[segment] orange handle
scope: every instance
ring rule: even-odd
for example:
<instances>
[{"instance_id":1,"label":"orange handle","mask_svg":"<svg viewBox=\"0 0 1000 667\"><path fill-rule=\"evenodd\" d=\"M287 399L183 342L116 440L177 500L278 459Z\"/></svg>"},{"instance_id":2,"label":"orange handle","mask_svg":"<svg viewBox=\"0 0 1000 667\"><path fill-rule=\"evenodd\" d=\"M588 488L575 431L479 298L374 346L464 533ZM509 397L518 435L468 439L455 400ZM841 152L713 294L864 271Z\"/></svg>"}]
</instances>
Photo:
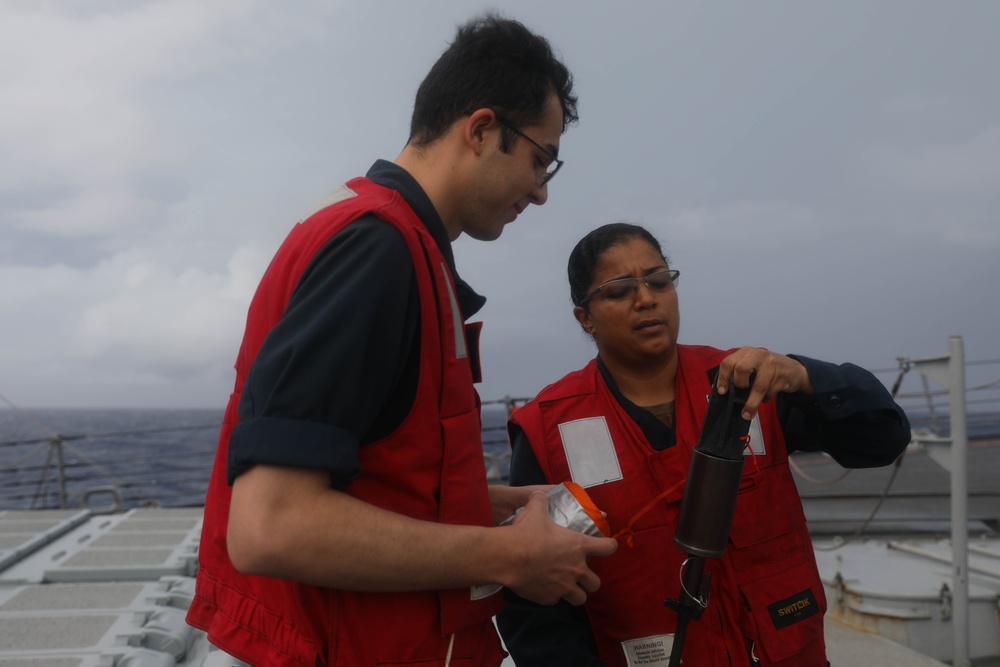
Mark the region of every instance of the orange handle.
<instances>
[{"instance_id":1,"label":"orange handle","mask_svg":"<svg viewBox=\"0 0 1000 667\"><path fill-rule=\"evenodd\" d=\"M610 526L605 517L584 489L577 483L571 481L567 481L563 483L580 504L604 536L609 537L611 534Z\"/></svg>"}]
</instances>

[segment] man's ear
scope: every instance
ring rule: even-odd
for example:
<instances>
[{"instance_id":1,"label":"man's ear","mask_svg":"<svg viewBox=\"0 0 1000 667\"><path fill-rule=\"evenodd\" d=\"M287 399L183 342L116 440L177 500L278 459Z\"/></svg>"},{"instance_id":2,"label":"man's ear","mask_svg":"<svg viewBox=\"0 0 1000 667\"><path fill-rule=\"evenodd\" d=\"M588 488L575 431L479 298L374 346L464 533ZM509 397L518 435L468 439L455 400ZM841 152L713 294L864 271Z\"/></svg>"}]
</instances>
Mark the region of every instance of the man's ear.
<instances>
[{"instance_id":1,"label":"man's ear","mask_svg":"<svg viewBox=\"0 0 1000 667\"><path fill-rule=\"evenodd\" d=\"M485 108L478 109L467 117L464 126L464 137L465 141L475 152L478 156L482 153L486 146L487 134L498 126L495 112L491 109Z\"/></svg>"}]
</instances>

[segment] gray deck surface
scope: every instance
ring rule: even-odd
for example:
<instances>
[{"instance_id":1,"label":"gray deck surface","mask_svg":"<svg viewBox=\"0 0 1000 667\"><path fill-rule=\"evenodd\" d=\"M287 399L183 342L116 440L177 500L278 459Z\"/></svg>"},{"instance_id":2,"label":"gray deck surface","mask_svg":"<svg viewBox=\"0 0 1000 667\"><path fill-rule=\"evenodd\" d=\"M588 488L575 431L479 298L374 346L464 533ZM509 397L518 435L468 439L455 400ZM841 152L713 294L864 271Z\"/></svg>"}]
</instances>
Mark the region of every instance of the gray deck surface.
<instances>
[{"instance_id":1,"label":"gray deck surface","mask_svg":"<svg viewBox=\"0 0 1000 667\"><path fill-rule=\"evenodd\" d=\"M102 667L106 665L220 667L236 663L208 645L203 634L182 622L193 592L201 509L146 509L115 515L92 515L85 511L0 512L0 667ZM929 550L947 550L949 516L948 475L923 452L914 450L904 458L905 474L900 475L863 536L854 536L886 489L891 469L855 471L834 485L815 484L796 474L811 530L821 548L844 536L849 544L835 551L816 551L831 607L826 621L828 653L833 667L906 667L939 666L944 663L877 634L879 625L837 603L834 577L841 572L859 610L878 602L876 589L897 585L929 599L931 626L909 625L893 619L888 630L918 634L949 632L949 627L933 606L949 567L917 556L894 554L883 556L885 532ZM1000 551L1000 442L970 448L970 528L973 542ZM797 455L795 464L812 479L833 479L843 469L820 455ZM1000 576L975 576L973 594L992 598L994 616L1000 592ZM997 665L1000 657L984 656L976 665ZM895 576L868 576L872 558L876 572L893 572Z\"/></svg>"}]
</instances>

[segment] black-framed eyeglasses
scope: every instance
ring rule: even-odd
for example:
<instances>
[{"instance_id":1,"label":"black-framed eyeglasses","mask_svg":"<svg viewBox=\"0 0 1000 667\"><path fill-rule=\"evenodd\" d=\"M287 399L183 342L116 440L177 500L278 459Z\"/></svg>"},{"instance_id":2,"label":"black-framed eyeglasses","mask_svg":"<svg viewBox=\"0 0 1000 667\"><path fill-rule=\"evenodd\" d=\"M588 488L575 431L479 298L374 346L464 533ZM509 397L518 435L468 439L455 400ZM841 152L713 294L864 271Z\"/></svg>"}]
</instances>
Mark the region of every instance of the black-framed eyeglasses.
<instances>
[{"instance_id":1,"label":"black-framed eyeglasses","mask_svg":"<svg viewBox=\"0 0 1000 667\"><path fill-rule=\"evenodd\" d=\"M668 292L676 287L679 277L679 270L663 269L652 273L641 278L632 277L615 279L604 283L587 294L580 302L581 307L600 293L603 299L614 301L620 301L633 296L638 290L640 282L646 285L649 290L655 293Z\"/></svg>"},{"instance_id":2,"label":"black-framed eyeglasses","mask_svg":"<svg viewBox=\"0 0 1000 667\"><path fill-rule=\"evenodd\" d=\"M498 115L497 122L532 144L552 160L548 165L544 165L544 172L539 185L546 185L558 172L565 161L559 159L555 154L527 135L515 126Z\"/></svg>"}]
</instances>

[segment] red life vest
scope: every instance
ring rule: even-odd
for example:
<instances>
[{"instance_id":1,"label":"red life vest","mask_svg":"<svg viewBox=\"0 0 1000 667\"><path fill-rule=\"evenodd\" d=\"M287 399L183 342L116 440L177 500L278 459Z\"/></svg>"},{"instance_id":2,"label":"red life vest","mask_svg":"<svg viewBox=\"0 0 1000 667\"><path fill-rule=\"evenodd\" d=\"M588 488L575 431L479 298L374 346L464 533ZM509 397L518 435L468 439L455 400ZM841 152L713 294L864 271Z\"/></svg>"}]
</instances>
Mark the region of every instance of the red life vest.
<instances>
[{"instance_id":1,"label":"red life vest","mask_svg":"<svg viewBox=\"0 0 1000 667\"><path fill-rule=\"evenodd\" d=\"M600 509L606 512L613 531L624 531L616 554L588 563L601 579L601 589L589 596L585 609L601 656L612 667L632 665L667 665L676 624L676 613L663 605L665 600L680 598L681 567L688 554L674 544L675 527L693 448L697 445L711 388L708 374L729 353L712 348L679 345L675 393L676 445L659 452L652 448L641 429L617 402L594 361L545 389L530 403L514 411L511 420L523 429L549 482L572 480L582 485ZM751 431L750 448L757 453L745 456L742 480L725 555L705 560L705 574L712 573L709 603L701 618L689 624L682 654L685 667L747 666L752 652L762 665L786 667L826 667L823 624L826 602L798 493L789 470L786 447L772 402L762 405Z\"/></svg>"},{"instance_id":2,"label":"red life vest","mask_svg":"<svg viewBox=\"0 0 1000 667\"><path fill-rule=\"evenodd\" d=\"M448 265L427 229L398 193L360 177L343 185L335 201L293 228L265 273L250 307L245 334L236 365L236 384L226 411L206 501L195 598L188 613L188 623L207 632L211 642L233 656L255 665L315 667L319 658L327 667L441 663L450 651L453 664L499 665L505 656L491 619L502 603L499 595L474 602L468 589L437 592L369 593L347 592L268 577L245 576L234 570L225 548L232 488L225 482L229 437L238 420L238 406L244 380L266 335L281 318L298 280L316 253L341 229L368 212L395 226L402 233L413 259L420 299L420 370L415 402L403 424L385 439L363 446L358 454L362 473L346 492L374 505L419 519L455 524L493 526L482 448L478 393L474 389L466 334Z\"/></svg>"}]
</instances>

